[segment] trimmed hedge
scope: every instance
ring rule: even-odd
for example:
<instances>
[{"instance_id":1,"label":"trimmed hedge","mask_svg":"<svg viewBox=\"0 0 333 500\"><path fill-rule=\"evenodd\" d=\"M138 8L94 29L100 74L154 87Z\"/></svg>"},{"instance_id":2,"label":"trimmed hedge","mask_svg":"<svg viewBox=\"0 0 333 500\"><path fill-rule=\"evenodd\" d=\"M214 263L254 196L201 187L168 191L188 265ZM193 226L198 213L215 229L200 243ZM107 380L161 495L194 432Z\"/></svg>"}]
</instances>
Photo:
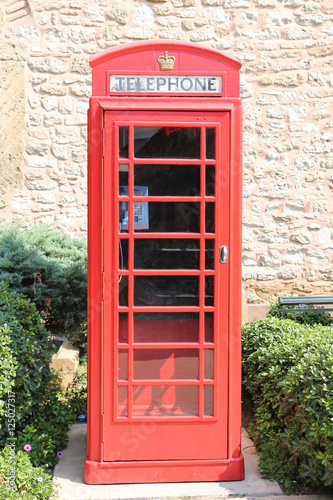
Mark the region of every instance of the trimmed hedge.
<instances>
[{"instance_id":1,"label":"trimmed hedge","mask_svg":"<svg viewBox=\"0 0 333 500\"><path fill-rule=\"evenodd\" d=\"M243 363L244 385L252 397L256 426L251 429L251 435L259 449L261 469L266 477L272 477L281 481L287 486L294 481L310 487L332 487L333 483L333 328L320 325L309 326L300 324L294 321L270 317L246 324L243 328Z\"/></svg>"}]
</instances>

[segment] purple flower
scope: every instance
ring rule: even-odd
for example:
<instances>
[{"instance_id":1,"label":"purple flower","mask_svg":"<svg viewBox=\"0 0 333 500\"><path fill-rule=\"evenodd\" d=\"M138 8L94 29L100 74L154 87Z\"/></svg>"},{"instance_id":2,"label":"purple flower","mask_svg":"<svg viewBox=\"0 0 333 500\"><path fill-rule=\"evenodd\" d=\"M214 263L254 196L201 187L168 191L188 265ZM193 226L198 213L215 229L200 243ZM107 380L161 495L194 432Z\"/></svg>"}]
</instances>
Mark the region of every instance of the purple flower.
<instances>
[{"instance_id":1,"label":"purple flower","mask_svg":"<svg viewBox=\"0 0 333 500\"><path fill-rule=\"evenodd\" d=\"M31 450L31 446L28 444L27 443L24 447L25 452L26 451L30 451Z\"/></svg>"},{"instance_id":2,"label":"purple flower","mask_svg":"<svg viewBox=\"0 0 333 500\"><path fill-rule=\"evenodd\" d=\"M64 454L60 451L58 451L57 454L58 457L62 457L63 455Z\"/></svg>"}]
</instances>

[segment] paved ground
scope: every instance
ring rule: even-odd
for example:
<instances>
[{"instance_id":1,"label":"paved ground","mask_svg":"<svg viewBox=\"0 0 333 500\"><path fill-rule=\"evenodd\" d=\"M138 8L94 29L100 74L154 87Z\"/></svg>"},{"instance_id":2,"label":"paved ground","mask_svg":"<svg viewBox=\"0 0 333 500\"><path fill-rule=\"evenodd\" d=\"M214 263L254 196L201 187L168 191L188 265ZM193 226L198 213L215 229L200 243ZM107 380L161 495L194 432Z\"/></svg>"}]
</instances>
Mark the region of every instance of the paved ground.
<instances>
[{"instance_id":1,"label":"paved ground","mask_svg":"<svg viewBox=\"0 0 333 500\"><path fill-rule=\"evenodd\" d=\"M227 482L173 483L138 484L118 485L86 485L83 481L84 462L86 441L86 424L74 424L70 431L70 438L67 448L63 451L63 455L55 469L54 477L59 486L60 500L136 500L140 499L149 500L185 500L213 500L231 497L235 498L240 497L244 498L261 497L262 500L279 495L279 500L283 498L281 489L277 483L262 479L258 471L257 456L255 449L246 432L243 430L242 441L242 446L245 462L246 478L242 481Z\"/></svg>"}]
</instances>

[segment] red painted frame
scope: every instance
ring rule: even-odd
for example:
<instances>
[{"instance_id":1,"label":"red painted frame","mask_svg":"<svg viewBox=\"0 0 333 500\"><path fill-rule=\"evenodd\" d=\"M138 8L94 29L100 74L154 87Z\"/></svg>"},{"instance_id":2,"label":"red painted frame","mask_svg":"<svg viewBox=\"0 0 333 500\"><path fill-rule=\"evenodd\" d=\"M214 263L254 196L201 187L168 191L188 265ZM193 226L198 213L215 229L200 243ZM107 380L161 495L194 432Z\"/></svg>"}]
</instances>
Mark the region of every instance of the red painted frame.
<instances>
[{"instance_id":1,"label":"red painted frame","mask_svg":"<svg viewBox=\"0 0 333 500\"><path fill-rule=\"evenodd\" d=\"M244 478L244 466L240 448L241 412L241 181L242 147L242 111L239 97L239 62L206 48L173 42L152 42L126 45L94 58L91 63L93 67L93 94L88 115L89 138L88 143L88 160L89 164L88 179L89 186L88 201L88 250L89 254L88 269L88 438L84 480L90 484L134 482L175 481L198 481L235 480ZM228 408L227 457L222 459L188 460L116 461L110 462L104 461L105 419L103 374L105 370L103 358L103 309L107 297L104 279L103 256L103 214L111 200L104 199L103 161L105 144L104 112L123 111L124 116L130 116L131 110L142 111L171 110L185 111L228 112L230 117L230 185L229 196L230 200L229 269L229 347L228 351L229 365L227 404ZM224 87L226 94L225 98L211 97L160 96L148 97L108 97L104 76L106 71L113 71L116 66L119 72L129 67L134 75L141 68L152 74L159 71L155 68L151 69L151 59L165 49L169 49L169 54L181 54L178 71L192 74L185 64L186 60L196 61L196 71L202 67L201 74L211 74L207 67L213 72L226 72ZM118 270L114 269L113 280L117 280ZM146 70L149 61L150 69Z\"/></svg>"}]
</instances>

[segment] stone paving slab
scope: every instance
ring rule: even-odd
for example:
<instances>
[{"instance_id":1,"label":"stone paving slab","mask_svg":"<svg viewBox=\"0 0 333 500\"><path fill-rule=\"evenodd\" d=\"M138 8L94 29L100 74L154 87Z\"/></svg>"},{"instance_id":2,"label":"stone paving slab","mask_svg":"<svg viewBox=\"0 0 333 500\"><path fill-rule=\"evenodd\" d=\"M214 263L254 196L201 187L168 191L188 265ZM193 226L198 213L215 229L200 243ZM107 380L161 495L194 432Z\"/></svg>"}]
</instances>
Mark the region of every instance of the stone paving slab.
<instances>
[{"instance_id":1,"label":"stone paving slab","mask_svg":"<svg viewBox=\"0 0 333 500\"><path fill-rule=\"evenodd\" d=\"M231 497L235 498L240 497L245 498L258 497L267 498L271 496L281 498L282 490L276 482L266 480L261 478L258 467L258 457L253 444L244 429L242 433L242 448L245 461L245 481L219 482L172 483L134 484L96 485L88 485L83 482L84 462L86 443L86 434L87 428L85 424L75 424L71 427L69 443L54 471L54 481L60 485L59 492L60 500L167 500L218 500Z\"/></svg>"}]
</instances>

